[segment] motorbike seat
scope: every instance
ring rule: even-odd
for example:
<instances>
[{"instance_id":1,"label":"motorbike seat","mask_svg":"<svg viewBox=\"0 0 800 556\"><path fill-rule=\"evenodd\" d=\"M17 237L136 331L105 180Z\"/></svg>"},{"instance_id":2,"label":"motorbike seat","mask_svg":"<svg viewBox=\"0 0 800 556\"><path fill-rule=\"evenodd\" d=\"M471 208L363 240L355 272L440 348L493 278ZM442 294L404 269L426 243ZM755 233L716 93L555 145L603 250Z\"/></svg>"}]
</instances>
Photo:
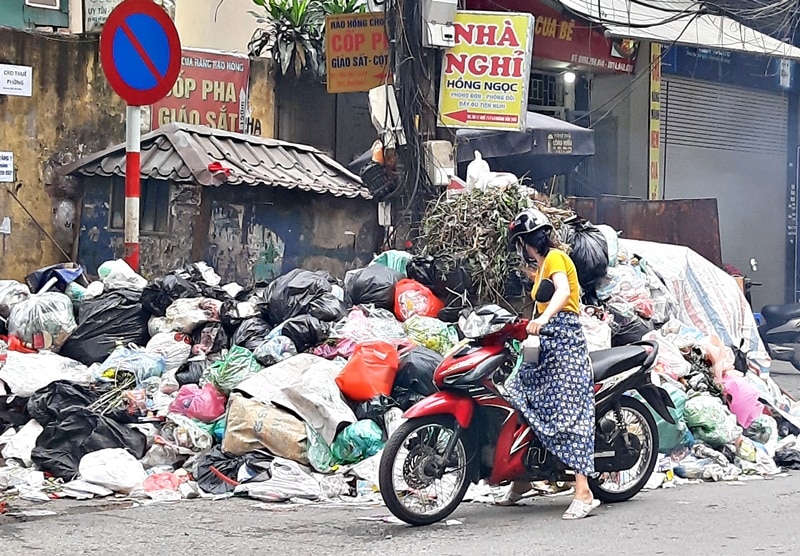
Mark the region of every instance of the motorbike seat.
<instances>
[{"instance_id":1,"label":"motorbike seat","mask_svg":"<svg viewBox=\"0 0 800 556\"><path fill-rule=\"evenodd\" d=\"M650 353L646 347L639 345L629 345L590 352L590 357L594 373L595 382L599 382L608 378L637 366L644 364Z\"/></svg>"},{"instance_id":2,"label":"motorbike seat","mask_svg":"<svg viewBox=\"0 0 800 556\"><path fill-rule=\"evenodd\" d=\"M761 312L762 315L767 322L772 325L778 325L789 321L796 318L800 318L800 304L787 304L783 305L770 305L764 306Z\"/></svg>"}]
</instances>

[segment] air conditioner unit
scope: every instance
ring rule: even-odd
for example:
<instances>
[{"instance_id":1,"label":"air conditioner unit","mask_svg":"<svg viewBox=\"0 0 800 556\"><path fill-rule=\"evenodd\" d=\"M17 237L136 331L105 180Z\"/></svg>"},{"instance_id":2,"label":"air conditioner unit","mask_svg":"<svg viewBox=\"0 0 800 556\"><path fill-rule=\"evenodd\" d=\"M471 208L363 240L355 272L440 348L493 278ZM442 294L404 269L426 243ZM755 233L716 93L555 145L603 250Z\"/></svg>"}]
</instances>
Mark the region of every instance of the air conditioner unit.
<instances>
[{"instance_id":1,"label":"air conditioner unit","mask_svg":"<svg viewBox=\"0 0 800 556\"><path fill-rule=\"evenodd\" d=\"M451 176L455 175L455 162L453 145L448 141L442 140L426 141L424 144L426 159L425 157L426 170L432 183L437 186L448 186L451 180Z\"/></svg>"}]
</instances>

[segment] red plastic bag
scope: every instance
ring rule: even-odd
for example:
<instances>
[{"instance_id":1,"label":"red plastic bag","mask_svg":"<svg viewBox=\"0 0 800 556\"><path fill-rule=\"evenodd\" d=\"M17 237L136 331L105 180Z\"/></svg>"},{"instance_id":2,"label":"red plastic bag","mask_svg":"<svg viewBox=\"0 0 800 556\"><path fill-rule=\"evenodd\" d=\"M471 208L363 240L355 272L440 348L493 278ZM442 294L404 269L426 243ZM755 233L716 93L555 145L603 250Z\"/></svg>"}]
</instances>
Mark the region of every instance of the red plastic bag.
<instances>
[{"instance_id":1,"label":"red plastic bag","mask_svg":"<svg viewBox=\"0 0 800 556\"><path fill-rule=\"evenodd\" d=\"M408 279L404 279L397 283L395 290L395 315L400 321L404 321L414 315L432 317L436 318L441 310L444 308L444 303L434 295L430 289L414 280Z\"/></svg>"},{"instance_id":2,"label":"red plastic bag","mask_svg":"<svg viewBox=\"0 0 800 556\"><path fill-rule=\"evenodd\" d=\"M214 422L225 413L226 403L226 397L216 389L214 385L207 383L201 388L195 384L188 384L181 387L176 398L169 407L169 412L180 414L207 423Z\"/></svg>"},{"instance_id":3,"label":"red plastic bag","mask_svg":"<svg viewBox=\"0 0 800 556\"><path fill-rule=\"evenodd\" d=\"M357 345L352 356L335 380L342 392L348 399L358 402L368 401L382 394L386 396L390 396L399 365L399 355L395 346L387 342L375 340L361 343Z\"/></svg>"}]
</instances>

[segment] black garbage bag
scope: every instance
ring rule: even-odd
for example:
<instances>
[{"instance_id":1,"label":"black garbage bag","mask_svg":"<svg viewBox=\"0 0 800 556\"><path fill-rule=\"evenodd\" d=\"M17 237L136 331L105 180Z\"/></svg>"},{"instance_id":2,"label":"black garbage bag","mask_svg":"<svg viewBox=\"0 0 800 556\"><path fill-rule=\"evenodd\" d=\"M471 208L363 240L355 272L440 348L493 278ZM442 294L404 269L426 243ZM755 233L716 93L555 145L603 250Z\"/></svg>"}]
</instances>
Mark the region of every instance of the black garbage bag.
<instances>
[{"instance_id":1,"label":"black garbage bag","mask_svg":"<svg viewBox=\"0 0 800 556\"><path fill-rule=\"evenodd\" d=\"M229 300L223 303L219 312L222 324L228 336L233 336L240 325L246 320L260 315L259 305L263 305L265 301L254 298L246 302L242 302L235 300Z\"/></svg>"},{"instance_id":2,"label":"black garbage bag","mask_svg":"<svg viewBox=\"0 0 800 556\"><path fill-rule=\"evenodd\" d=\"M589 288L606 275L608 263L608 246L604 235L600 230L587 221L579 219L575 219L563 227L568 230L562 233L562 240L569 244L571 249L570 256L576 267L579 283L585 288Z\"/></svg>"},{"instance_id":3,"label":"black garbage bag","mask_svg":"<svg viewBox=\"0 0 800 556\"><path fill-rule=\"evenodd\" d=\"M149 339L148 324L150 316L141 306L141 292L128 289L120 289L107 292L97 298L84 300L79 307L78 326L61 348L60 354L88 365L104 361L118 345L134 344L145 347Z\"/></svg>"},{"instance_id":4,"label":"black garbage bag","mask_svg":"<svg viewBox=\"0 0 800 556\"><path fill-rule=\"evenodd\" d=\"M464 298L471 299L475 296L471 277L464 263L447 256L427 256L425 257L414 257L406 264L406 272L408 277L426 286L439 298L449 305L455 301Z\"/></svg>"},{"instance_id":5,"label":"black garbage bag","mask_svg":"<svg viewBox=\"0 0 800 556\"><path fill-rule=\"evenodd\" d=\"M167 308L176 300L182 298L194 298L200 296L198 288L190 281L189 276L185 271L177 270L146 286L141 295L141 302L144 309L155 316L165 316Z\"/></svg>"},{"instance_id":6,"label":"black garbage bag","mask_svg":"<svg viewBox=\"0 0 800 556\"><path fill-rule=\"evenodd\" d=\"M28 399L27 410L31 417L39 422L43 427L52 424L57 424L62 411L73 406L86 407L98 399L98 393L82 385L64 380L56 381L37 391Z\"/></svg>"},{"instance_id":7,"label":"black garbage bag","mask_svg":"<svg viewBox=\"0 0 800 556\"><path fill-rule=\"evenodd\" d=\"M435 371L443 359L442 355L435 351L424 347L417 347L400 356L400 363L394 384L395 388L412 391L423 396L427 396L439 391L434 384L433 377Z\"/></svg>"},{"instance_id":8,"label":"black garbage bag","mask_svg":"<svg viewBox=\"0 0 800 556\"><path fill-rule=\"evenodd\" d=\"M345 281L345 298L347 306L366 305L373 305L393 312L395 299L395 285L404 278L403 274L382 265L375 264L355 272L349 273Z\"/></svg>"},{"instance_id":9,"label":"black garbage bag","mask_svg":"<svg viewBox=\"0 0 800 556\"><path fill-rule=\"evenodd\" d=\"M335 299L332 293L332 287L329 273L315 272L299 269L295 269L271 282L268 288L266 296L266 304L261 306L262 317L274 326L294 317L309 314L312 302L327 295Z\"/></svg>"},{"instance_id":10,"label":"black garbage bag","mask_svg":"<svg viewBox=\"0 0 800 556\"><path fill-rule=\"evenodd\" d=\"M629 317L625 317L621 315L612 308L609 308L609 312L613 314L614 319L611 326L612 334L612 347L616 347L630 344L641 340L643 336L654 329L652 322L648 319L643 319L637 316Z\"/></svg>"},{"instance_id":11,"label":"black garbage bag","mask_svg":"<svg viewBox=\"0 0 800 556\"><path fill-rule=\"evenodd\" d=\"M84 407L70 406L60 412L56 421L48 424L37 439L35 447L32 452L32 460L39 469L65 481L71 480L77 475L80 461L86 454L109 448L122 448L127 450L137 459L144 458L147 446L146 436L137 430L123 426L107 417L95 413Z\"/></svg>"},{"instance_id":12,"label":"black garbage bag","mask_svg":"<svg viewBox=\"0 0 800 556\"><path fill-rule=\"evenodd\" d=\"M315 317L324 322L337 322L347 316L347 310L344 302L336 298L334 294L330 293L319 296L310 302L308 314Z\"/></svg>"},{"instance_id":13,"label":"black garbage bag","mask_svg":"<svg viewBox=\"0 0 800 556\"><path fill-rule=\"evenodd\" d=\"M397 402L391 398L383 395L380 395L368 401L359 403L353 406L353 410L358 420L368 419L377 423L386 435L387 432L384 415L391 409L399 406Z\"/></svg>"},{"instance_id":14,"label":"black garbage bag","mask_svg":"<svg viewBox=\"0 0 800 556\"><path fill-rule=\"evenodd\" d=\"M795 470L800 469L800 451L794 448L784 448L776 451L774 460L776 464L782 467Z\"/></svg>"},{"instance_id":15,"label":"black garbage bag","mask_svg":"<svg viewBox=\"0 0 800 556\"><path fill-rule=\"evenodd\" d=\"M210 363L204 357L200 358L192 358L180 367L175 376L176 380L180 386L188 384L199 384L209 364Z\"/></svg>"},{"instance_id":16,"label":"black garbage bag","mask_svg":"<svg viewBox=\"0 0 800 556\"><path fill-rule=\"evenodd\" d=\"M262 344L271 330L269 323L259 317L253 317L243 321L231 337L231 344L244 347L252 352L260 345Z\"/></svg>"},{"instance_id":17,"label":"black garbage bag","mask_svg":"<svg viewBox=\"0 0 800 556\"><path fill-rule=\"evenodd\" d=\"M200 488L207 493L218 495L232 492L237 484L239 471L244 464L249 467L258 474L247 482L254 482L269 479L269 464L274 460L274 456L263 450L254 451L242 456L236 456L223 452L220 446L216 446L209 452L200 458L198 462L198 471L195 478Z\"/></svg>"},{"instance_id":18,"label":"black garbage bag","mask_svg":"<svg viewBox=\"0 0 800 556\"><path fill-rule=\"evenodd\" d=\"M31 418L27 408L29 398L25 398L11 395L13 396L0 396L0 434L2 434L9 428L18 428L25 425Z\"/></svg>"},{"instance_id":19,"label":"black garbage bag","mask_svg":"<svg viewBox=\"0 0 800 556\"><path fill-rule=\"evenodd\" d=\"M281 331L282 335L292 340L299 354L323 343L328 339L330 332L331 324L322 321L317 318L310 315L301 315L288 320L282 324Z\"/></svg>"},{"instance_id":20,"label":"black garbage bag","mask_svg":"<svg viewBox=\"0 0 800 556\"><path fill-rule=\"evenodd\" d=\"M411 390L395 387L392 392L392 397L399 407L404 411L406 411L419 402L423 400L426 396L424 396Z\"/></svg>"}]
</instances>

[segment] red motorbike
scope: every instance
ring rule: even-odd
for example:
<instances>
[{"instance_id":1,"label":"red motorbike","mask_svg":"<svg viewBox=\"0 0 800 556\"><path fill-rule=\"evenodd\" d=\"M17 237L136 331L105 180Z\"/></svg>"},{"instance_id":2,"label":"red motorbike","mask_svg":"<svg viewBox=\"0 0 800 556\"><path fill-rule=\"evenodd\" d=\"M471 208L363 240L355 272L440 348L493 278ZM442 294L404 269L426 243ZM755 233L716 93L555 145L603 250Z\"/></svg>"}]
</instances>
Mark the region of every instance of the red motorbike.
<instances>
[{"instance_id":1,"label":"red motorbike","mask_svg":"<svg viewBox=\"0 0 800 556\"><path fill-rule=\"evenodd\" d=\"M391 435L383 452L379 472L380 491L389 510L398 518L412 525L426 525L444 519L458 507L470 485L482 479L495 486L514 481L573 481L575 475L543 447L525 420L506 400L503 394L505 381L524 362L521 342L527 339L527 321L495 305L480 308L461 318L460 327L467 340L449 352L435 372L434 381L439 391L416 404L405 413L406 422ZM628 393L635 391L667 422L675 423L668 410L675 406L653 372L658 350L657 343L644 341L632 345L593 352L591 358L595 376L596 427L595 446L595 474L589 478L594 496L604 502L619 502L630 499L643 488L652 473L657 460L659 443L656 423L648 407Z\"/></svg>"}]
</instances>

